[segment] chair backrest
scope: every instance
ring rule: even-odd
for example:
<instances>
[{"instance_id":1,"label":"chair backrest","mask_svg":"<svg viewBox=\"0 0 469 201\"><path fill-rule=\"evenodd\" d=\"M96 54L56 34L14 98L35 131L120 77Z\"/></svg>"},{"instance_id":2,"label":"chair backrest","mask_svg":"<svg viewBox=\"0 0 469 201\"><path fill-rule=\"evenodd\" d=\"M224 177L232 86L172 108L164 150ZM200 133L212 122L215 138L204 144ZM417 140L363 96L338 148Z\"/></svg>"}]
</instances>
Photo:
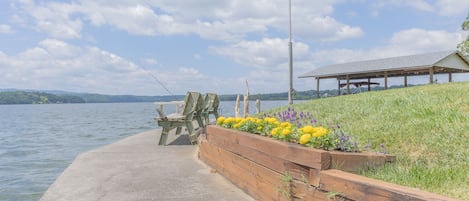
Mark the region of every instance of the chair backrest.
<instances>
[{"instance_id":1,"label":"chair backrest","mask_svg":"<svg viewBox=\"0 0 469 201\"><path fill-rule=\"evenodd\" d=\"M187 115L194 112L194 99L192 93L193 92L187 92L184 102L185 103L184 106L182 113L182 115L186 116Z\"/></svg>"},{"instance_id":2,"label":"chair backrest","mask_svg":"<svg viewBox=\"0 0 469 201\"><path fill-rule=\"evenodd\" d=\"M207 107L207 111L214 111L218 110L219 104L219 98L217 94L213 93L207 93L206 95L208 98L209 99Z\"/></svg>"},{"instance_id":3,"label":"chair backrest","mask_svg":"<svg viewBox=\"0 0 469 201\"><path fill-rule=\"evenodd\" d=\"M190 92L194 102L193 105L194 103L194 109L195 113L200 114L204 108L204 99L200 93L198 92Z\"/></svg>"}]
</instances>

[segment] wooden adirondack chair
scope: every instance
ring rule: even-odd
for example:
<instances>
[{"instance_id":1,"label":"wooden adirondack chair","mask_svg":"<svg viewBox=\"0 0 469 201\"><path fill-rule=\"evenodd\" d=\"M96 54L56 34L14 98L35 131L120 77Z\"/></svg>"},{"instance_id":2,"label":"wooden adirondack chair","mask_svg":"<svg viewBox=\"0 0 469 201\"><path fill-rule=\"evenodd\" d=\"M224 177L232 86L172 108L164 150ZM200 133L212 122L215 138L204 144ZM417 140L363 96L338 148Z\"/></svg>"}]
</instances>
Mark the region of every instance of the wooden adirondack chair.
<instances>
[{"instance_id":1,"label":"wooden adirondack chair","mask_svg":"<svg viewBox=\"0 0 469 201\"><path fill-rule=\"evenodd\" d=\"M194 99L194 96L202 96L197 92L188 92L185 98L184 102L185 102L183 110L181 114L177 113L172 114L168 115L165 115L164 112L157 108L158 114L159 112L160 117L156 118L158 125L163 128L159 141L159 145L166 145L167 138L170 130L177 128L176 134L181 134L182 127L186 127L188 131L190 140L193 145L196 140L193 124L194 115L196 107L196 99Z\"/></svg>"},{"instance_id":2,"label":"wooden adirondack chair","mask_svg":"<svg viewBox=\"0 0 469 201\"><path fill-rule=\"evenodd\" d=\"M208 125L209 123L209 115L212 114L216 117L215 118L216 120L219 116L218 112L219 102L219 98L217 94L213 93L206 93L205 96L205 101L203 115L205 120L205 124Z\"/></svg>"},{"instance_id":3,"label":"wooden adirondack chair","mask_svg":"<svg viewBox=\"0 0 469 201\"><path fill-rule=\"evenodd\" d=\"M203 119L204 101L204 97L199 93L194 93L192 97L193 97L195 106L194 117L196 119L200 129L205 127Z\"/></svg>"}]
</instances>

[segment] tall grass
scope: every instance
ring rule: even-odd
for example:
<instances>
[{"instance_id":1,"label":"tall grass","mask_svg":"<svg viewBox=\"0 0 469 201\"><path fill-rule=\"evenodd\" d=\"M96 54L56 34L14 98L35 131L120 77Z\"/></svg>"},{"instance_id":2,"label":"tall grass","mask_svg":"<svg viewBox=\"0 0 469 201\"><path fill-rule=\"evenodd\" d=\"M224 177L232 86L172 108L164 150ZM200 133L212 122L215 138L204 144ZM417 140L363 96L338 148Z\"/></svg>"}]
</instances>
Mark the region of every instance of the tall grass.
<instances>
[{"instance_id":1,"label":"tall grass","mask_svg":"<svg viewBox=\"0 0 469 201\"><path fill-rule=\"evenodd\" d=\"M445 195L456 198L469 200L469 82L461 83L438 84L366 93L314 100L293 105L297 111L306 111L324 122L339 123L344 130L352 134L362 146L369 145L378 150L381 144L385 144L387 152L396 155L398 160L394 165L389 165L384 168L361 173L366 176L398 184L417 188ZM283 107L277 109L278 111L287 109Z\"/></svg>"}]
</instances>

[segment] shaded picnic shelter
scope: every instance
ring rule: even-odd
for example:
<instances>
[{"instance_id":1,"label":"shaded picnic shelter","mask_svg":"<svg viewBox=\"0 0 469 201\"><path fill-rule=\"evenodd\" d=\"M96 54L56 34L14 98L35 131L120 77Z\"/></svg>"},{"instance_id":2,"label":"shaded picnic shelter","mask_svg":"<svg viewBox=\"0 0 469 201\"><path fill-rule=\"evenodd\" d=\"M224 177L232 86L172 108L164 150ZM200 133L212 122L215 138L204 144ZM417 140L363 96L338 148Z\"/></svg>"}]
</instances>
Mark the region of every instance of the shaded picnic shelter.
<instances>
[{"instance_id":1,"label":"shaded picnic shelter","mask_svg":"<svg viewBox=\"0 0 469 201\"><path fill-rule=\"evenodd\" d=\"M350 94L350 85L360 86L367 85L370 92L370 85L379 84L375 82L371 82L371 79L380 78L384 78L384 89L388 89L388 78L393 77L404 77L404 86L407 87L407 80L408 76L429 75L429 84L434 83L434 74L448 74L448 82L452 82L452 73L465 73L469 72L469 61L464 58L458 51L443 51L423 54L395 57L372 60L351 62L347 63L337 64L320 67L312 71L300 75L299 78L315 78L317 82L317 96L319 96L320 79L332 79L334 78L338 80L338 88L339 96L341 87L347 87L347 94ZM363 80L367 78L367 81L353 81L356 80Z\"/></svg>"}]
</instances>

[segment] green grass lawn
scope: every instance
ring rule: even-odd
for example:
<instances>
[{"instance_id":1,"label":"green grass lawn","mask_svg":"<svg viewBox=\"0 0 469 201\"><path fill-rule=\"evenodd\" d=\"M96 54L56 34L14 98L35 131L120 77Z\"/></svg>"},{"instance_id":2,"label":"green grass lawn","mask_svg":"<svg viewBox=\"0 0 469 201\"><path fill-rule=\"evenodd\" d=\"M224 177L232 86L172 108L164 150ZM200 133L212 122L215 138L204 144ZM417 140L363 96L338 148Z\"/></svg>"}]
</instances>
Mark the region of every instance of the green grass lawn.
<instances>
[{"instance_id":1,"label":"green grass lawn","mask_svg":"<svg viewBox=\"0 0 469 201\"><path fill-rule=\"evenodd\" d=\"M383 142L388 153L395 154L398 159L396 163L374 171L362 172L365 176L416 188L456 198L469 200L469 82L460 83L438 84L357 94L353 95L319 99L296 104L292 106L297 111L311 112L320 122L333 123L339 123L343 129L354 136L362 148L369 143L377 151ZM283 107L275 110L279 111L287 109Z\"/></svg>"}]
</instances>

